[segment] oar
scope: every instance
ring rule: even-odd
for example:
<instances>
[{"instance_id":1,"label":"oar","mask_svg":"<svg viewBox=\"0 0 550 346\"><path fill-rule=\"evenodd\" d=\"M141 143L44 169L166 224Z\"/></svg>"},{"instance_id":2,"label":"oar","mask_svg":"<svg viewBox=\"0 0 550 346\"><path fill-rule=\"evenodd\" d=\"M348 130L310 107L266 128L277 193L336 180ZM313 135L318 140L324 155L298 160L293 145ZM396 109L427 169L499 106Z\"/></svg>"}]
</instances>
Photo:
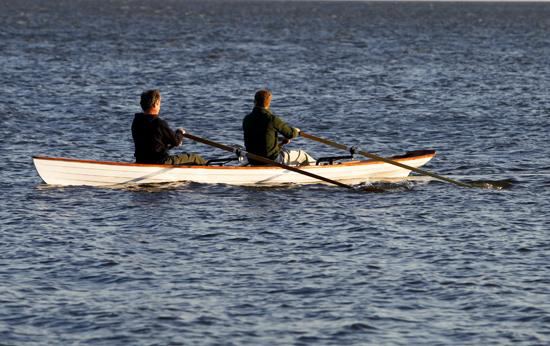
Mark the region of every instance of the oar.
<instances>
[{"instance_id":1,"label":"oar","mask_svg":"<svg viewBox=\"0 0 550 346\"><path fill-rule=\"evenodd\" d=\"M259 161L264 163L283 168L287 170L308 176L318 180L324 181L338 186L350 189L355 189L350 185L349 185L314 174L294 167L279 163L275 161L235 148L216 142L203 138L187 133L183 136L195 141L215 147L220 149L238 154L240 152L246 154L247 157L253 160Z\"/></svg>"},{"instance_id":2,"label":"oar","mask_svg":"<svg viewBox=\"0 0 550 346\"><path fill-rule=\"evenodd\" d=\"M332 141L327 139L318 137L301 131L300 136L331 146L336 148L345 150L351 152L356 152L366 157L377 160L381 161L425 175L463 187L467 187L471 188L475 186L462 182L445 177L422 169L413 167L405 164L364 151L360 150L341 144Z\"/></svg>"}]
</instances>

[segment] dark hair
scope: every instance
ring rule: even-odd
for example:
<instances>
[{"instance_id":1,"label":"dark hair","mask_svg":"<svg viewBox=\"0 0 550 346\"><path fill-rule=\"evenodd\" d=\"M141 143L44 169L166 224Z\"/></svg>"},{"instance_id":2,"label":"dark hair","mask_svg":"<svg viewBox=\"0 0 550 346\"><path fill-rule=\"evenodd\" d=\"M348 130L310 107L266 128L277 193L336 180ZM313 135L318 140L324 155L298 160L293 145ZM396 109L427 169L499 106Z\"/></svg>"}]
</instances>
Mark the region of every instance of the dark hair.
<instances>
[{"instance_id":1,"label":"dark hair","mask_svg":"<svg viewBox=\"0 0 550 346\"><path fill-rule=\"evenodd\" d=\"M153 90L148 90L143 92L141 95L141 99L140 104L143 111L146 111L152 108L156 102L160 99L160 90L156 89L151 89Z\"/></svg>"},{"instance_id":2,"label":"dark hair","mask_svg":"<svg viewBox=\"0 0 550 346\"><path fill-rule=\"evenodd\" d=\"M270 91L266 89L262 89L262 90L257 91L255 95L255 104L258 106L265 106L266 102L271 95L272 95L271 91Z\"/></svg>"}]
</instances>

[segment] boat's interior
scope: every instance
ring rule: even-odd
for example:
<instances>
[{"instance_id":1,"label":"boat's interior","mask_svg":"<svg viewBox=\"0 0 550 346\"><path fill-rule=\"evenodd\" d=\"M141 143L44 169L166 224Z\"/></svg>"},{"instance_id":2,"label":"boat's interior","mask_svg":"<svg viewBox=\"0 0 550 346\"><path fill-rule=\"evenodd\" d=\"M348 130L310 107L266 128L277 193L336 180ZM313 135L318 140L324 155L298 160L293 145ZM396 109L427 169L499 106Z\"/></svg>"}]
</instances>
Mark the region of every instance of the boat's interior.
<instances>
[{"instance_id":1,"label":"boat's interior","mask_svg":"<svg viewBox=\"0 0 550 346\"><path fill-rule=\"evenodd\" d=\"M227 157L211 159L207 161L207 166L223 166L228 165L249 166L245 158L235 157ZM316 160L316 165L331 165L340 164L344 162L357 161L355 157L355 152L351 152L350 155L321 157ZM435 152L435 150L415 150L413 151L407 151L405 154L392 156L390 159L399 159L418 156L429 155L433 155Z\"/></svg>"}]
</instances>

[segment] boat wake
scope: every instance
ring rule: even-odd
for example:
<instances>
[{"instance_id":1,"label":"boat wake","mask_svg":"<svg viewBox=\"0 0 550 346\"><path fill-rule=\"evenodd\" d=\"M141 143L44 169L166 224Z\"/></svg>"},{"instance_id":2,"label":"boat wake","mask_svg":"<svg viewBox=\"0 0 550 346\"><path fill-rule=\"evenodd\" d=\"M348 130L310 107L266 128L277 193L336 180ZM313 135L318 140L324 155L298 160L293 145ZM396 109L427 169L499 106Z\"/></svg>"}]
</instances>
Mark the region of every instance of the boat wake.
<instances>
[{"instance_id":1,"label":"boat wake","mask_svg":"<svg viewBox=\"0 0 550 346\"><path fill-rule=\"evenodd\" d=\"M413 189L419 185L425 185L431 183L435 183L446 184L446 183L435 178L427 176L411 176L404 178L388 179L381 181L371 182L367 182L356 185L356 188L370 192L408 191ZM513 179L507 179L493 180L474 177L468 176L470 177L461 177L460 180L476 188L492 190L509 190L518 182Z\"/></svg>"},{"instance_id":2,"label":"boat wake","mask_svg":"<svg viewBox=\"0 0 550 346\"><path fill-rule=\"evenodd\" d=\"M401 192L413 190L415 186L419 185L417 182L406 179L397 179L393 180L389 180L373 182L364 182L353 187L359 191L376 193Z\"/></svg>"}]
</instances>

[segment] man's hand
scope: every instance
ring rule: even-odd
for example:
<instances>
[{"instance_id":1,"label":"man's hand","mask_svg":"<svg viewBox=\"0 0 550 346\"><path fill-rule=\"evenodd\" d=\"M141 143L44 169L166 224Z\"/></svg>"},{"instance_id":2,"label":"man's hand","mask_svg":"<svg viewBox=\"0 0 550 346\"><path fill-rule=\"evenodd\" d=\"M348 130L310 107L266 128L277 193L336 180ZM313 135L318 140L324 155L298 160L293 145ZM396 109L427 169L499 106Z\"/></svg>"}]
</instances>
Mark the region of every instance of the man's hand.
<instances>
[{"instance_id":1,"label":"man's hand","mask_svg":"<svg viewBox=\"0 0 550 346\"><path fill-rule=\"evenodd\" d=\"M280 143L281 146L288 144L292 141L291 140L286 138L282 138L281 142Z\"/></svg>"},{"instance_id":2,"label":"man's hand","mask_svg":"<svg viewBox=\"0 0 550 346\"><path fill-rule=\"evenodd\" d=\"M300 135L301 130L298 128L293 128L297 131L298 135Z\"/></svg>"},{"instance_id":3,"label":"man's hand","mask_svg":"<svg viewBox=\"0 0 550 346\"><path fill-rule=\"evenodd\" d=\"M180 142L176 145L178 146L181 146L183 142L184 136L185 132L186 133L185 129L180 127L181 128L177 128L175 132L177 137L181 136Z\"/></svg>"}]
</instances>

